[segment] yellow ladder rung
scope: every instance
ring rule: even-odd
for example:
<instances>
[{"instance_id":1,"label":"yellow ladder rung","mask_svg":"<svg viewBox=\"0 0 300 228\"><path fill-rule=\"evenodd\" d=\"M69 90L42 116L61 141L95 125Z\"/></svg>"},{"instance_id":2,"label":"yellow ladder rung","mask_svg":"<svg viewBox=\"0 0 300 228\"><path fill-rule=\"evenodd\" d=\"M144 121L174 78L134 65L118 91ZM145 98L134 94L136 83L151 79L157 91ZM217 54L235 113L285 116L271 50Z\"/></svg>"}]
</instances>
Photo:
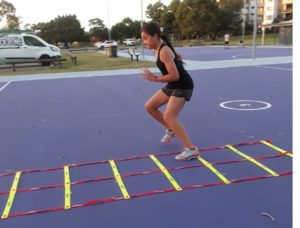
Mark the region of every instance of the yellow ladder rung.
<instances>
[{"instance_id":1,"label":"yellow ladder rung","mask_svg":"<svg viewBox=\"0 0 300 228\"><path fill-rule=\"evenodd\" d=\"M253 158L243 153L237 149L235 148L231 145L226 145L227 149L228 148L242 157L246 158L249 161L253 163L261 168L267 172L274 176L279 176L278 174L269 168L264 165Z\"/></svg>"},{"instance_id":2,"label":"yellow ladder rung","mask_svg":"<svg viewBox=\"0 0 300 228\"><path fill-rule=\"evenodd\" d=\"M174 187L177 191L182 191L182 189L172 176L161 162L152 154L149 155L149 156L160 169L164 174L166 177Z\"/></svg>"},{"instance_id":3,"label":"yellow ladder rung","mask_svg":"<svg viewBox=\"0 0 300 228\"><path fill-rule=\"evenodd\" d=\"M198 160L209 169L216 175L226 184L230 184L231 182L222 174L211 164L201 157L197 157Z\"/></svg>"},{"instance_id":4,"label":"yellow ladder rung","mask_svg":"<svg viewBox=\"0 0 300 228\"><path fill-rule=\"evenodd\" d=\"M65 204L64 206L65 210L70 209L71 207L71 191L70 174L69 168L68 166L64 166L64 180L65 196Z\"/></svg>"},{"instance_id":5,"label":"yellow ladder rung","mask_svg":"<svg viewBox=\"0 0 300 228\"><path fill-rule=\"evenodd\" d=\"M8 217L12 206L14 201L15 196L17 191L18 185L20 179L21 173L21 171L18 171L15 176L13 182L12 186L10 190L9 196L4 210L2 215L1 218L4 219Z\"/></svg>"},{"instance_id":6,"label":"yellow ladder rung","mask_svg":"<svg viewBox=\"0 0 300 228\"><path fill-rule=\"evenodd\" d=\"M290 157L293 157L292 153L290 153L270 143L264 140L261 140L260 142L269 147L281 153L285 154Z\"/></svg>"},{"instance_id":7,"label":"yellow ladder rung","mask_svg":"<svg viewBox=\"0 0 300 228\"><path fill-rule=\"evenodd\" d=\"M114 160L109 160L109 162L113 171L116 181L122 193L124 198L126 199L130 199L130 195L128 193L126 188L120 175Z\"/></svg>"}]
</instances>

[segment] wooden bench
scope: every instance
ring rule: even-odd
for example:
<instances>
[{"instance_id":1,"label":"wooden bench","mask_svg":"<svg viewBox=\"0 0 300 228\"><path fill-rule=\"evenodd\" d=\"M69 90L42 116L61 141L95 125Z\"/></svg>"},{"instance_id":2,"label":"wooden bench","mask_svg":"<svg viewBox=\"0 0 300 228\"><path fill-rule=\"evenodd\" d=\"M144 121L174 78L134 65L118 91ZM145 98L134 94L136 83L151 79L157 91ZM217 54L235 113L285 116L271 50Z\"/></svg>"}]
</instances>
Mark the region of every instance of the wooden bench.
<instances>
[{"instance_id":1,"label":"wooden bench","mask_svg":"<svg viewBox=\"0 0 300 228\"><path fill-rule=\"evenodd\" d=\"M32 59L26 60L28 59L18 60L5 60L4 63L6 65L11 65L12 67L13 72L16 72L16 65L23 64L40 63L58 63L59 67L61 67L61 62L63 61L67 61L66 59L60 58L51 58L49 59Z\"/></svg>"},{"instance_id":2,"label":"wooden bench","mask_svg":"<svg viewBox=\"0 0 300 228\"><path fill-rule=\"evenodd\" d=\"M136 61L139 61L139 56L142 54L134 51L136 50L132 48L128 48L128 54L130 55L131 59L132 62L133 60L134 55L136 57Z\"/></svg>"}]
</instances>

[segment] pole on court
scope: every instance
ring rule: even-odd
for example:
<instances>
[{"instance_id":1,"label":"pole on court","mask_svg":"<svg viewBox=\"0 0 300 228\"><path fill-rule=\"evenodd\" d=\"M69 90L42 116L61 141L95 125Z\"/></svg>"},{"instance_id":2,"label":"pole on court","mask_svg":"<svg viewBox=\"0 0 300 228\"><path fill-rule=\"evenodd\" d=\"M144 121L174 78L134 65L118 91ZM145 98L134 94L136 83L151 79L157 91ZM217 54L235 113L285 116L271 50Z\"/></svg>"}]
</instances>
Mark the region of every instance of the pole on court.
<instances>
[{"instance_id":1,"label":"pole on court","mask_svg":"<svg viewBox=\"0 0 300 228\"><path fill-rule=\"evenodd\" d=\"M107 9L108 23L108 30L109 40L111 40L111 36L110 21L110 11L109 13L110 9L109 4L109 0L107 0Z\"/></svg>"},{"instance_id":2,"label":"pole on court","mask_svg":"<svg viewBox=\"0 0 300 228\"><path fill-rule=\"evenodd\" d=\"M143 26L143 12L144 14L143 9L143 0L141 0L141 30ZM141 38L141 43L142 57L144 60L144 41L142 37Z\"/></svg>"},{"instance_id":3,"label":"pole on court","mask_svg":"<svg viewBox=\"0 0 300 228\"><path fill-rule=\"evenodd\" d=\"M256 45L257 29L257 0L254 0L255 6L254 4L255 8L253 24L253 42L252 55L252 59L255 60L256 56Z\"/></svg>"},{"instance_id":4,"label":"pole on court","mask_svg":"<svg viewBox=\"0 0 300 228\"><path fill-rule=\"evenodd\" d=\"M242 29L242 40L245 41L245 33L246 19L246 11L247 13L246 4L246 0L244 0L244 5L242 11L243 16Z\"/></svg>"},{"instance_id":5,"label":"pole on court","mask_svg":"<svg viewBox=\"0 0 300 228\"><path fill-rule=\"evenodd\" d=\"M263 25L262 28L261 27L262 30L262 34L261 43L262 47L264 45L265 35L265 28Z\"/></svg>"}]
</instances>

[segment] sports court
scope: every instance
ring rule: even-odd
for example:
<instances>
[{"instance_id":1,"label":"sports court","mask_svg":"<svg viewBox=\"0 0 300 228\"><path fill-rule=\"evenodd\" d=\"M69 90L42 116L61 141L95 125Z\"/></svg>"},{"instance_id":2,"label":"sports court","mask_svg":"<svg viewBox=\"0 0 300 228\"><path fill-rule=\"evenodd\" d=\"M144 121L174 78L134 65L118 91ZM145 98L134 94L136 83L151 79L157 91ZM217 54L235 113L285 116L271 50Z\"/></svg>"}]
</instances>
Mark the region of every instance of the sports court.
<instances>
[{"instance_id":1,"label":"sports court","mask_svg":"<svg viewBox=\"0 0 300 228\"><path fill-rule=\"evenodd\" d=\"M193 97L180 116L194 143L199 147L201 158L185 162L176 162L174 156L182 150L180 143L176 140L167 145L161 145L160 139L164 132L163 128L150 118L144 109L144 104L151 95L164 85L145 81L138 70L126 70L21 76L0 77L0 152L0 217L0 227L10 228L29 227L151 227L227 228L254 227L259 228L292 227L292 48L258 47L256 61L251 59L251 48L232 47L229 51L219 47L187 47L176 49L181 53L195 84ZM153 59L153 53L145 50L145 58Z\"/></svg>"}]
</instances>

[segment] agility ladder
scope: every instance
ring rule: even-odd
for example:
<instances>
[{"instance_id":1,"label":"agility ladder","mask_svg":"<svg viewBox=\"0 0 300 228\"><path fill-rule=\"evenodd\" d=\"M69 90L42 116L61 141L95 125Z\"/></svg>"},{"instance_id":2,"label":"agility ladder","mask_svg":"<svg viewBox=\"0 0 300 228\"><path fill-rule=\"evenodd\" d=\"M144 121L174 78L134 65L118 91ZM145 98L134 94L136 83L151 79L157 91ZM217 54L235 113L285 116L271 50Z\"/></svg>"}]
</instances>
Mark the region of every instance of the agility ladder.
<instances>
[{"instance_id":1,"label":"agility ladder","mask_svg":"<svg viewBox=\"0 0 300 228\"><path fill-rule=\"evenodd\" d=\"M277 172L267 167L260 162L259 161L267 159L283 157L284 156L293 157L292 153L284 150L272 144L272 140L263 140L256 142L246 142L233 145L229 145L199 149L199 151L209 151L223 149L228 149L242 157L240 160L234 160L218 162L208 162L202 157L198 157L199 164L172 168L166 168L158 158L164 156L175 155L181 152L175 152L159 154L152 154L145 156L133 156L126 158L115 160L108 160L93 162L67 165L62 167L27 170L0 174L0 177L11 176L15 176L10 191L2 192L0 190L0 195L8 195L8 198L2 214L1 219L5 219L11 217L23 216L54 211L61 211L76 208L111 202L139 197L152 195L169 192L180 191L197 188L238 183L246 181L258 180L267 178L284 176L292 174L293 171ZM15 213L10 213L15 197L16 193L28 192L33 191L49 189L53 189L54 188L64 188L64 207L50 208L39 210L33 210L25 212ZM80 184L96 182L106 180L115 180L119 187L122 194L122 196L103 199L92 200L81 204L71 204L71 186ZM150 191L145 193L135 194L129 194L125 184L124 183L124 179L129 177L142 175L153 174L155 173L163 173L172 187L167 189ZM197 168L198 167L207 167L220 181L216 182L189 186L181 186L174 178L169 171ZM64 184L61 184L23 189L18 189L18 185L20 181L21 175L42 172L54 171L55 170L64 170ZM215 166L226 164L240 163L241 162L250 162L265 171L266 175L234 179L230 179L218 171ZM109 177L104 177L71 182L70 177L70 168L94 165L108 163L109 163L114 175ZM118 162L141 159L145 159L150 158L159 169L150 171L127 174L120 175L116 163ZM267 156L257 157L253 158L236 148L251 145L256 145L263 144L279 152L279 154Z\"/></svg>"}]
</instances>

